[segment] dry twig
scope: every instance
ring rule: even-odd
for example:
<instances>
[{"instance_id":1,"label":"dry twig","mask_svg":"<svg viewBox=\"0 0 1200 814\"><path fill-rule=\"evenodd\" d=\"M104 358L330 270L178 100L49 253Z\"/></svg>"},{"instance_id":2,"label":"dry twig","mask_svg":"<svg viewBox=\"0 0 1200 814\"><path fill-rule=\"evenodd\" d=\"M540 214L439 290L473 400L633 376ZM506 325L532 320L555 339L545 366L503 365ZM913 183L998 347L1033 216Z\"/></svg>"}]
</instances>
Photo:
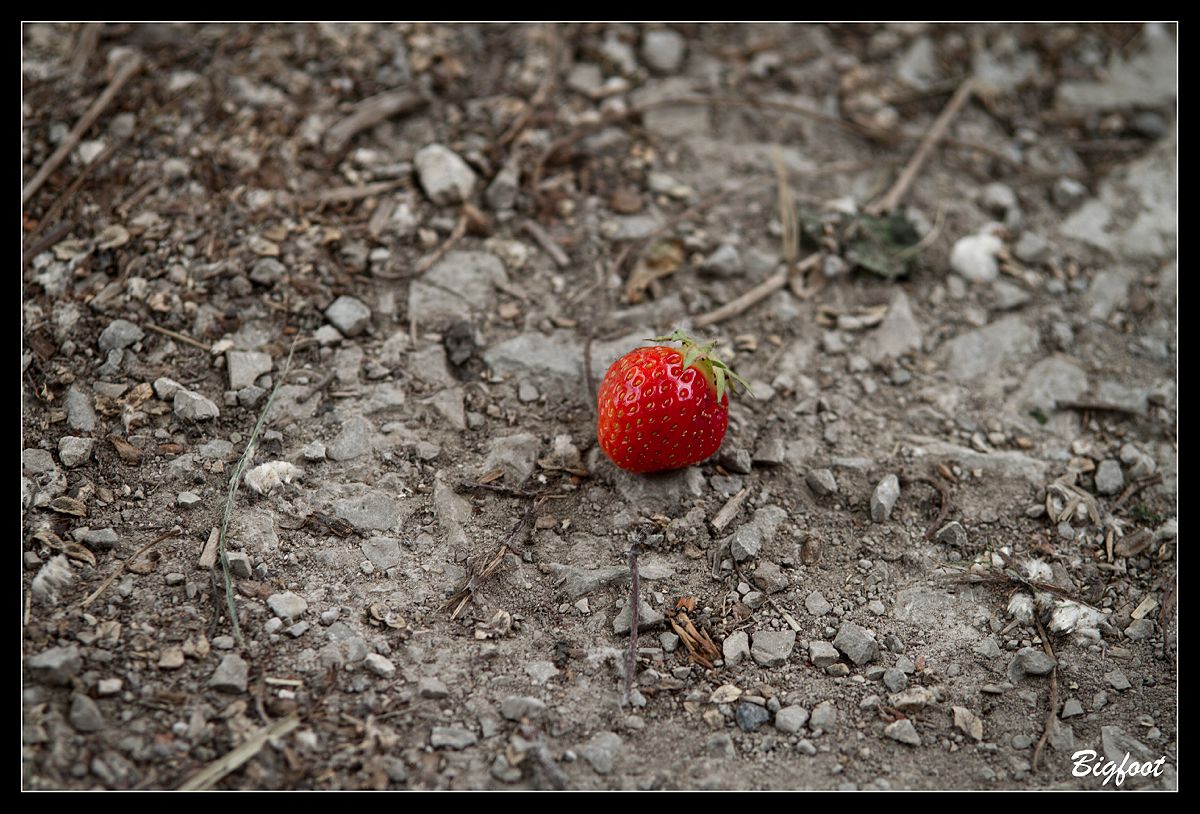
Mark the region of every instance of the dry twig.
<instances>
[{"instance_id":1,"label":"dry twig","mask_svg":"<svg viewBox=\"0 0 1200 814\"><path fill-rule=\"evenodd\" d=\"M86 112L55 151L47 160L23 190L21 201L23 207L78 144L84 135L111 103L119 91L138 71L143 63L139 54L133 53L122 65L106 88Z\"/></svg>"},{"instance_id":2,"label":"dry twig","mask_svg":"<svg viewBox=\"0 0 1200 814\"><path fill-rule=\"evenodd\" d=\"M129 564L135 562L144 554L159 543L182 532L181 527L177 525L146 545L132 557L121 562L116 570L90 595L80 603L80 608L86 608L100 596L124 571Z\"/></svg>"},{"instance_id":3,"label":"dry twig","mask_svg":"<svg viewBox=\"0 0 1200 814\"><path fill-rule=\"evenodd\" d=\"M538 244L552 259L560 268L565 268L570 265L570 258L556 241L540 226L532 220L526 219L521 222L521 229L531 236Z\"/></svg>"},{"instance_id":4,"label":"dry twig","mask_svg":"<svg viewBox=\"0 0 1200 814\"><path fill-rule=\"evenodd\" d=\"M180 787L181 791L210 789L223 778L240 767L256 755L268 741L284 736L299 726L301 720L297 714L293 714L269 726L261 729L244 743L212 762L202 770L191 777Z\"/></svg>"},{"instance_id":5,"label":"dry twig","mask_svg":"<svg viewBox=\"0 0 1200 814\"><path fill-rule=\"evenodd\" d=\"M866 210L871 214L878 215L895 210L901 201L933 149L943 137L950 123L970 98L974 89L973 79L969 76L960 86L929 130L911 159L886 195Z\"/></svg>"},{"instance_id":6,"label":"dry twig","mask_svg":"<svg viewBox=\"0 0 1200 814\"><path fill-rule=\"evenodd\" d=\"M1049 709L1046 720L1043 733L1039 739L1033 755L1032 766L1033 771L1037 773L1041 752L1055 724L1058 706L1057 661L1049 637L1040 619L1035 616L1035 620L1045 653L1054 663L1050 676L1050 686Z\"/></svg>"},{"instance_id":7,"label":"dry twig","mask_svg":"<svg viewBox=\"0 0 1200 814\"><path fill-rule=\"evenodd\" d=\"M693 325L697 330L726 320L742 313L760 302L775 292L785 287L792 276L802 274L816 267L823 255L819 253L813 253L790 269L786 268L768 278L758 285L726 304L693 320Z\"/></svg>"},{"instance_id":8,"label":"dry twig","mask_svg":"<svg viewBox=\"0 0 1200 814\"><path fill-rule=\"evenodd\" d=\"M324 135L324 148L327 153L340 153L355 135L380 123L394 116L413 112L425 106L429 100L409 90L386 92L370 97L359 102L352 113L331 126Z\"/></svg>"}]
</instances>

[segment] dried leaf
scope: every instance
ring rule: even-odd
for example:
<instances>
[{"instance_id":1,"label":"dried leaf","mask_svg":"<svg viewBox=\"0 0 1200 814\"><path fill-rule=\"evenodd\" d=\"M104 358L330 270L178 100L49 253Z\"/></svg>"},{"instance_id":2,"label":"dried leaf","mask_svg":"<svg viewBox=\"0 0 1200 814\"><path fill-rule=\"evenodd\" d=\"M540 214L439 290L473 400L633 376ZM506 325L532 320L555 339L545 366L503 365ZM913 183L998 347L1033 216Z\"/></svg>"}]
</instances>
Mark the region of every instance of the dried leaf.
<instances>
[{"instance_id":1,"label":"dried leaf","mask_svg":"<svg viewBox=\"0 0 1200 814\"><path fill-rule=\"evenodd\" d=\"M54 498L47 507L51 510L60 513L80 517L87 517L87 511L86 506L81 500L64 495Z\"/></svg>"},{"instance_id":2,"label":"dried leaf","mask_svg":"<svg viewBox=\"0 0 1200 814\"><path fill-rule=\"evenodd\" d=\"M154 397L154 393L151 383L143 382L133 387L122 397L118 399L118 403L127 405L132 408L135 408Z\"/></svg>"},{"instance_id":3,"label":"dried leaf","mask_svg":"<svg viewBox=\"0 0 1200 814\"><path fill-rule=\"evenodd\" d=\"M145 575L152 572L156 569L162 555L156 550L150 550L141 557L128 563L126 567L127 570L139 575Z\"/></svg>"},{"instance_id":4,"label":"dried leaf","mask_svg":"<svg viewBox=\"0 0 1200 814\"><path fill-rule=\"evenodd\" d=\"M710 697L709 702L715 704L730 703L741 697L743 690L731 684L726 684L717 688Z\"/></svg>"},{"instance_id":5,"label":"dried leaf","mask_svg":"<svg viewBox=\"0 0 1200 814\"><path fill-rule=\"evenodd\" d=\"M140 464L144 454L143 450L123 438L114 434L108 437L120 458L126 463L132 465L136 465Z\"/></svg>"},{"instance_id":6,"label":"dried leaf","mask_svg":"<svg viewBox=\"0 0 1200 814\"><path fill-rule=\"evenodd\" d=\"M481 484L490 484L502 478L504 473L502 468L496 468L481 476L478 482Z\"/></svg>"},{"instance_id":7,"label":"dried leaf","mask_svg":"<svg viewBox=\"0 0 1200 814\"><path fill-rule=\"evenodd\" d=\"M88 563L94 568L97 563L95 557L92 552L79 543L72 540L64 540L48 529L43 529L34 535L34 539L39 541L54 550L66 554L69 558Z\"/></svg>"},{"instance_id":8,"label":"dried leaf","mask_svg":"<svg viewBox=\"0 0 1200 814\"><path fill-rule=\"evenodd\" d=\"M626 285L625 298L628 303L636 303L641 301L646 288L655 280L668 276L676 271L683 262L685 255L682 242L677 240L657 242L640 258L631 273Z\"/></svg>"},{"instance_id":9,"label":"dried leaf","mask_svg":"<svg viewBox=\"0 0 1200 814\"><path fill-rule=\"evenodd\" d=\"M94 237L98 248L103 249L111 249L119 247L128 243L130 239L130 235L127 229L118 224L113 224L103 230Z\"/></svg>"},{"instance_id":10,"label":"dried leaf","mask_svg":"<svg viewBox=\"0 0 1200 814\"><path fill-rule=\"evenodd\" d=\"M694 597L681 597L676 600L676 609L688 612L693 612L697 604L697 598L693 596Z\"/></svg>"}]
</instances>

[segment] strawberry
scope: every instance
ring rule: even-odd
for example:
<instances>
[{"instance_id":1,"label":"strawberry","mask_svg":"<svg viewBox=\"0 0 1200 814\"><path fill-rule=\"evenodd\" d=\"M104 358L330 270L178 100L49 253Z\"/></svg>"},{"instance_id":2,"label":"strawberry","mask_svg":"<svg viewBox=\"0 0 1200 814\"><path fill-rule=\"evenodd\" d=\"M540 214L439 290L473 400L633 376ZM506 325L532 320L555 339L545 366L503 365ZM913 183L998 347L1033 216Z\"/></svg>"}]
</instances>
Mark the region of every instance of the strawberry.
<instances>
[{"instance_id":1,"label":"strawberry","mask_svg":"<svg viewBox=\"0 0 1200 814\"><path fill-rule=\"evenodd\" d=\"M728 380L732 379L746 387L745 382L711 354L714 343L701 346L678 330L668 337L657 337L649 341L682 343L682 350L662 345L637 349L617 360L608 370L599 389L597 437L601 448L617 466L632 472L645 473L686 467L710 457L721 446L728 424Z\"/></svg>"}]
</instances>

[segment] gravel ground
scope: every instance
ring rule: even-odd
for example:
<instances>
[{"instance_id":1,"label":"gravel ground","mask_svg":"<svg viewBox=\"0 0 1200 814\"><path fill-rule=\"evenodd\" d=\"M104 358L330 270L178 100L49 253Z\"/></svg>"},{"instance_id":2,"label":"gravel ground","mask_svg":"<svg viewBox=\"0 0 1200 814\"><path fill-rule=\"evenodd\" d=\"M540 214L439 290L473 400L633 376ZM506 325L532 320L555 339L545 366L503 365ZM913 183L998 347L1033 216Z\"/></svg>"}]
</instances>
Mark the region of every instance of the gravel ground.
<instances>
[{"instance_id":1,"label":"gravel ground","mask_svg":"<svg viewBox=\"0 0 1200 814\"><path fill-rule=\"evenodd\" d=\"M90 25L23 26L22 484L23 604L22 782L25 789L231 788L935 789L1176 787L1177 742L1176 569L1177 490L1176 29L1160 25ZM649 478L618 471L597 448L590 383L624 352L677 326L714 340L757 395L732 399L729 434L715 459ZM1159 761L1157 774L1109 779L1072 774L1080 749L1118 763ZM628 552L636 542L640 588L635 692L623 703L631 608ZM218 551L228 505L228 590ZM762 296L730 313L718 308L753 290Z\"/></svg>"}]
</instances>

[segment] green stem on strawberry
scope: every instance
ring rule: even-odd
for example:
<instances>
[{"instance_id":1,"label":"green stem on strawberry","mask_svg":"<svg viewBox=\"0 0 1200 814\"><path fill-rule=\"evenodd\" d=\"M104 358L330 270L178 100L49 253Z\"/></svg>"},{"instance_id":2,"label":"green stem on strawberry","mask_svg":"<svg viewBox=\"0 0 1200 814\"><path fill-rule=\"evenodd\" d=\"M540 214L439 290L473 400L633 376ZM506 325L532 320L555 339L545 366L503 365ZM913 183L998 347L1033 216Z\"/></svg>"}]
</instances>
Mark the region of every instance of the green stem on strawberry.
<instances>
[{"instance_id":1,"label":"green stem on strawberry","mask_svg":"<svg viewBox=\"0 0 1200 814\"><path fill-rule=\"evenodd\" d=\"M755 397L748 383L712 353L717 341L702 345L681 330L676 328L670 336L661 336L646 340L657 342L681 342L684 349L683 370L695 366L704 376L714 382L718 405L723 402L727 387L727 378L740 385L751 397Z\"/></svg>"}]
</instances>

